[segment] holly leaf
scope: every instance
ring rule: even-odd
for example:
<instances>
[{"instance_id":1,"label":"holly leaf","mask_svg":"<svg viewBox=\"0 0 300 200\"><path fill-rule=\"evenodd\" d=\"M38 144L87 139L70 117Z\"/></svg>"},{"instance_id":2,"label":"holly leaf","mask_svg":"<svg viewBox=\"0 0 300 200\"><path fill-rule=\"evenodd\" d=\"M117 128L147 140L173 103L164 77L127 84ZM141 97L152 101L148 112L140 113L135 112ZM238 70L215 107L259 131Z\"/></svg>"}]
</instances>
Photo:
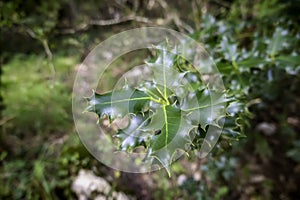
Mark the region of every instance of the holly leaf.
<instances>
[{"instance_id":1,"label":"holly leaf","mask_svg":"<svg viewBox=\"0 0 300 200\"><path fill-rule=\"evenodd\" d=\"M162 106L157 112L159 117L153 119L163 122L163 128L161 128L161 133L156 136L153 138L150 147L154 150L152 151L157 151L164 147L167 147L169 143L173 140L176 135L178 130L179 130L181 118L181 110L173 106L169 105L170 106ZM150 123L153 125L155 122ZM155 123L158 124L160 123Z\"/></svg>"},{"instance_id":2,"label":"holly leaf","mask_svg":"<svg viewBox=\"0 0 300 200\"><path fill-rule=\"evenodd\" d=\"M220 44L220 49L223 53L226 60L233 61L235 61L239 55L237 45L236 43L230 42L227 36L223 36L222 39L221 43Z\"/></svg>"},{"instance_id":3,"label":"holly leaf","mask_svg":"<svg viewBox=\"0 0 300 200\"><path fill-rule=\"evenodd\" d=\"M89 105L86 110L92 112L98 113L99 119L106 115L112 120L118 117L123 117L127 114L132 113L142 112L146 107L151 99L152 98L142 91L128 87L126 87L122 90L119 90L110 92L103 94L94 93L88 100Z\"/></svg>"},{"instance_id":4,"label":"holly leaf","mask_svg":"<svg viewBox=\"0 0 300 200\"><path fill-rule=\"evenodd\" d=\"M134 89L127 86L124 89L102 94L95 93L89 100L89 104L88 111L96 112L101 117L106 114L111 120L120 117L129 116L129 122L127 127L117 131L115 137L119 139L121 152L131 150L139 146L144 146L147 154L145 160L163 167L167 170L170 176L169 165L185 152L191 150L195 135L197 135L197 127L204 130L210 125L219 127L219 119L224 117L226 103L228 100L225 96L225 92L219 92L210 90L206 87L209 83L205 84L201 79L202 77L182 58L180 61L176 62L177 57L169 51L167 45L158 46L158 55L155 60L147 63L152 71L153 78L139 84L138 88ZM215 78L210 74L205 74L206 78ZM234 49L230 53L234 53ZM186 66L178 66L182 64Z\"/></svg>"},{"instance_id":5,"label":"holly leaf","mask_svg":"<svg viewBox=\"0 0 300 200\"><path fill-rule=\"evenodd\" d=\"M170 140L168 144L162 148L156 151L154 151L150 148L151 155L154 159L153 164L157 161L166 169L170 177L170 171L169 166L175 161L184 153L189 151L192 143L192 138L190 138L190 134L189 134L194 127L195 129L195 127L187 123L186 120L182 120L180 124L179 128L176 133L177 134L171 134L175 136Z\"/></svg>"},{"instance_id":6,"label":"holly leaf","mask_svg":"<svg viewBox=\"0 0 300 200\"><path fill-rule=\"evenodd\" d=\"M168 88L166 88L165 95L164 94L164 86L151 82L146 82L143 84L141 84L139 89L147 94L157 100L158 103L166 103L167 101L167 97L172 95L174 93ZM166 97L164 96L166 95Z\"/></svg>"},{"instance_id":7,"label":"holly leaf","mask_svg":"<svg viewBox=\"0 0 300 200\"><path fill-rule=\"evenodd\" d=\"M179 72L177 67L175 65L175 61L177 57L172 51L173 50L169 49L167 44L164 44L157 47L158 51L158 55L155 61L153 62L147 62L147 65L151 67L151 69L153 72L153 82L158 86L162 86L161 91L162 94L164 98L168 98L168 90L170 90L174 92L175 89L181 85L181 82L186 72Z\"/></svg>"},{"instance_id":8,"label":"holly leaf","mask_svg":"<svg viewBox=\"0 0 300 200\"><path fill-rule=\"evenodd\" d=\"M196 125L200 124L203 129L208 125L213 125L218 126L218 119L222 116L224 115L225 111L224 112L225 106L225 105L228 100L225 96L225 94L221 92L216 92L205 88L205 89L194 91L196 92L190 92L183 100L181 107L182 111L184 112L187 117L187 119L191 121L192 124L196 126Z\"/></svg>"},{"instance_id":9,"label":"holly leaf","mask_svg":"<svg viewBox=\"0 0 300 200\"><path fill-rule=\"evenodd\" d=\"M273 35L272 39L268 42L269 44L267 49L267 53L272 57L274 56L280 51L284 48L284 46L287 42L288 31L281 28L282 27L277 27Z\"/></svg>"},{"instance_id":10,"label":"holly leaf","mask_svg":"<svg viewBox=\"0 0 300 200\"><path fill-rule=\"evenodd\" d=\"M120 145L120 149L124 151L131 149L129 150L131 150L138 146L145 144L150 137L152 135L148 132L143 130L142 128L149 123L149 119L150 119L149 113L139 113L135 115L131 115L130 123L127 127L123 129L119 129L115 137L120 139L121 144Z\"/></svg>"},{"instance_id":11,"label":"holly leaf","mask_svg":"<svg viewBox=\"0 0 300 200\"><path fill-rule=\"evenodd\" d=\"M152 136L150 143L149 150L150 156L153 157L162 164L164 168L166 168L169 174L169 170L168 166L176 159L176 154L177 150L182 149L180 150L185 151L188 149L184 149L188 143L191 143L191 140L189 136L190 130L194 127L186 122L182 115L181 110L173 105L166 105L168 106L163 106L157 110L153 116L151 121L148 125L144 127L145 132L146 131L154 130L157 134Z\"/></svg>"}]
</instances>

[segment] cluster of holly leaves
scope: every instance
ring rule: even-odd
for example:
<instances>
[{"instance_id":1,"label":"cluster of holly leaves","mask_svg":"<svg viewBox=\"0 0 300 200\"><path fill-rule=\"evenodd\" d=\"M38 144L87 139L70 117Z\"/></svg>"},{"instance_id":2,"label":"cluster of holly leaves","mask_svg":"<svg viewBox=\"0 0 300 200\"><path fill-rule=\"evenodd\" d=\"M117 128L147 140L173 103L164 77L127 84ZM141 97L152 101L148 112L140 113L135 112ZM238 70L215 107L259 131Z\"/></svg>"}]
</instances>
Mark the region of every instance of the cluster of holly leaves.
<instances>
[{"instance_id":1,"label":"cluster of holly leaves","mask_svg":"<svg viewBox=\"0 0 300 200\"><path fill-rule=\"evenodd\" d=\"M209 89L195 68L179 56L169 53L168 47L163 44L158 48L156 57L145 63L153 70L153 80L146 81L136 87L126 86L121 90L117 90L103 94L95 93L89 100L88 110L98 114L100 121L105 115L112 121L117 118L129 116L130 122L126 128L118 130L114 136L119 139L119 146L121 151L131 151L138 147L143 147L148 155L145 159L158 161L166 168L173 160L178 149L188 153L192 151L199 151L206 140L206 134L209 127L219 127L224 124L219 142L236 140L244 136L244 129L250 125L249 120L252 114L247 110L254 105L259 107L264 106L266 102L275 100L283 90L277 88L284 76L299 77L299 68L300 60L298 47L300 36L298 30L292 20L283 19L277 22L275 27L268 22L260 21L260 23L266 25L259 29L251 21L236 24L225 21L218 21L211 15L204 17L201 26L204 28L191 36L202 43L211 54L222 76L226 89L223 93ZM212 98L220 105L212 103ZM219 111L224 111L224 115L220 115Z\"/></svg>"},{"instance_id":2,"label":"cluster of holly leaves","mask_svg":"<svg viewBox=\"0 0 300 200\"><path fill-rule=\"evenodd\" d=\"M145 161L161 165L168 170L168 166L183 153L188 153L192 151L200 150L201 146L206 140L206 134L209 128L213 127L217 129L222 129L225 121L224 133L230 135L230 138L238 138L241 134L235 130L237 127L234 120L225 116L229 110L234 110L231 105L236 105L233 96L228 96L225 90L219 90L209 86L211 83L204 81L202 76L196 68L179 54L174 53L175 49L180 49L180 44L172 49L166 41L161 44L154 47L157 55L146 63L152 73L151 78L143 81L135 86L125 84L123 88L118 90L114 90L103 94L95 93L88 99L89 104L87 111L95 112L99 117L100 122L105 118L112 122L117 119L129 119L128 125L124 128L119 128L114 136L119 139L119 149L122 151L132 152L136 147L144 147L146 154Z\"/></svg>"}]
</instances>

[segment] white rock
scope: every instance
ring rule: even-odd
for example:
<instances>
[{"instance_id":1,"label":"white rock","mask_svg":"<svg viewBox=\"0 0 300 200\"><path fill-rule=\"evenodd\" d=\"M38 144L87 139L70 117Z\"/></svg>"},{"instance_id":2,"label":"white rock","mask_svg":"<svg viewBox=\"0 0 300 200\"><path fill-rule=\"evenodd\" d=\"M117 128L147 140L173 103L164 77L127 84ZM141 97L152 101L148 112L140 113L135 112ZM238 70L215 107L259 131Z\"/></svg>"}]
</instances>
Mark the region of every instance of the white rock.
<instances>
[{"instance_id":1,"label":"white rock","mask_svg":"<svg viewBox=\"0 0 300 200\"><path fill-rule=\"evenodd\" d=\"M179 186L183 184L187 179L186 175L183 174L179 175L179 176L177 180L177 183Z\"/></svg>"},{"instance_id":2,"label":"white rock","mask_svg":"<svg viewBox=\"0 0 300 200\"><path fill-rule=\"evenodd\" d=\"M107 195L110 192L111 188L111 187L108 182L104 179L100 177L98 177L91 171L81 169L78 175L75 179L72 184L72 191L74 191L78 196L82 196L83 195L87 197L89 197L90 196L92 192L96 191L97 192L102 193Z\"/></svg>"},{"instance_id":3,"label":"white rock","mask_svg":"<svg viewBox=\"0 0 300 200\"><path fill-rule=\"evenodd\" d=\"M78 197L79 200L86 200L90 199L99 200L123 200L136 199L126 196L123 192L119 192L113 191L111 195L110 193L112 189L109 183L104 179L95 175L92 171L88 170L81 169L78 175L73 182L71 187L72 191L76 193ZM92 193L94 196L96 193L96 197L94 198L91 197Z\"/></svg>"}]
</instances>

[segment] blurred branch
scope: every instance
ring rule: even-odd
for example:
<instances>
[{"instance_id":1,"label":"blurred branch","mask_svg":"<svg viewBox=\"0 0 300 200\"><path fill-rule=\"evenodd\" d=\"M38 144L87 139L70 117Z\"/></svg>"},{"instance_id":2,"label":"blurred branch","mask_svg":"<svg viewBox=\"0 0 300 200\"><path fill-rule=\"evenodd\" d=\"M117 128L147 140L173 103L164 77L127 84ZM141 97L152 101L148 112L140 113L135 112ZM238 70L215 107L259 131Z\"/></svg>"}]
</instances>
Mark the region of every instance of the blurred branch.
<instances>
[{"instance_id":1,"label":"blurred branch","mask_svg":"<svg viewBox=\"0 0 300 200\"><path fill-rule=\"evenodd\" d=\"M72 34L77 32L84 31L90 28L90 26L109 26L118 24L130 21L133 21L141 23L153 24L153 22L147 18L145 17L137 16L133 15L129 15L121 18L118 18L106 20L92 20L89 22L77 27L74 29L66 29L61 32L63 34Z\"/></svg>"},{"instance_id":2,"label":"blurred branch","mask_svg":"<svg viewBox=\"0 0 300 200\"><path fill-rule=\"evenodd\" d=\"M47 39L37 36L33 30L28 27L26 27L26 32L33 38L39 40L42 44L48 60L48 64L50 68L51 72L51 76L54 81L54 79L56 73L53 63L52 64L53 55L49 47Z\"/></svg>"},{"instance_id":3,"label":"blurred branch","mask_svg":"<svg viewBox=\"0 0 300 200\"><path fill-rule=\"evenodd\" d=\"M93 25L104 26L113 25L129 21L134 21L144 23L151 23L151 21L147 18L139 16L130 15L119 19L103 20L91 20L89 24L89 25Z\"/></svg>"},{"instance_id":4,"label":"blurred branch","mask_svg":"<svg viewBox=\"0 0 300 200\"><path fill-rule=\"evenodd\" d=\"M52 77L53 81L56 73L52 60L53 58L53 55L49 47L48 42L46 39L43 39L41 40L46 54L47 55L48 63L49 66L51 71Z\"/></svg>"}]
</instances>

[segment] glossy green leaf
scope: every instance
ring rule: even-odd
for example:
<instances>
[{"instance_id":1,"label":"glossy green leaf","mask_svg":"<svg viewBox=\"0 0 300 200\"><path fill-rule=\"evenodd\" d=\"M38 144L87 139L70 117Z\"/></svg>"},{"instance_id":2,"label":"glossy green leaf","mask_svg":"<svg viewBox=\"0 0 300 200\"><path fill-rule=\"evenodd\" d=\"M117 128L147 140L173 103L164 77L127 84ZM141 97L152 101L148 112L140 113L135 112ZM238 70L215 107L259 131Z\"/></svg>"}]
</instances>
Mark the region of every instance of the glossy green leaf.
<instances>
[{"instance_id":1,"label":"glossy green leaf","mask_svg":"<svg viewBox=\"0 0 300 200\"><path fill-rule=\"evenodd\" d=\"M171 94L168 94L168 90L174 91L175 89L181 85L180 81L181 82L185 74L185 72L179 72L175 66L174 65L174 60L172 60L176 57L171 53L164 49L159 57L152 63L147 63L151 68L153 72L153 81L156 88L156 89L160 89L160 94L165 98L169 98L167 97Z\"/></svg>"},{"instance_id":2,"label":"glossy green leaf","mask_svg":"<svg viewBox=\"0 0 300 200\"><path fill-rule=\"evenodd\" d=\"M222 134L223 138L224 136L231 139L238 139L242 137L244 137L245 136L241 134L236 125L235 118L233 117L228 117L221 120L224 120L224 126L222 132Z\"/></svg>"},{"instance_id":3,"label":"glossy green leaf","mask_svg":"<svg viewBox=\"0 0 300 200\"><path fill-rule=\"evenodd\" d=\"M236 60L239 55L237 47L237 43L234 43L230 42L227 36L223 36L222 39L222 40L220 44L220 48L223 53L224 56L226 60L228 60L232 61Z\"/></svg>"},{"instance_id":4,"label":"glossy green leaf","mask_svg":"<svg viewBox=\"0 0 300 200\"><path fill-rule=\"evenodd\" d=\"M153 151L157 151L164 147L167 147L169 143L173 140L176 135L178 130L179 130L181 118L181 110L173 106L164 106L157 111L158 115L158 117L153 118L153 119L151 123L152 127L154 125L159 126L162 124L155 121L157 120L163 122L163 128L161 128L161 130L160 134L159 134L153 138L151 143L151 147Z\"/></svg>"},{"instance_id":5,"label":"glossy green leaf","mask_svg":"<svg viewBox=\"0 0 300 200\"><path fill-rule=\"evenodd\" d=\"M258 65L265 64L268 62L264 59L256 58L251 58L237 62L237 65L243 69L247 69L253 67L258 67Z\"/></svg>"},{"instance_id":6,"label":"glossy green leaf","mask_svg":"<svg viewBox=\"0 0 300 200\"><path fill-rule=\"evenodd\" d=\"M282 61L280 62L291 64L297 66L299 66L300 64L300 56L289 56L291 55L286 56L282 55L282 56L277 57L277 60Z\"/></svg>"},{"instance_id":7,"label":"glossy green leaf","mask_svg":"<svg viewBox=\"0 0 300 200\"><path fill-rule=\"evenodd\" d=\"M209 89L202 89L204 90L199 90L194 93L189 93L183 101L182 106L182 111L186 114L187 118L191 121L193 125L197 125L200 124L202 128L206 128L205 127L210 124L218 125L218 120L220 116L224 113L225 106L228 99L226 98L224 93L220 93L208 90Z\"/></svg>"},{"instance_id":8,"label":"glossy green leaf","mask_svg":"<svg viewBox=\"0 0 300 200\"><path fill-rule=\"evenodd\" d=\"M186 121L183 117L180 109L174 106L170 105L168 106L164 106L159 110L157 112L150 123L145 129L150 129L159 130L158 134L152 137L150 145L150 150L151 154L150 155L156 159L167 169L171 163L176 157L177 150L186 151L186 144L191 144L191 139L189 135L190 132L194 127Z\"/></svg>"},{"instance_id":9,"label":"glossy green leaf","mask_svg":"<svg viewBox=\"0 0 300 200\"><path fill-rule=\"evenodd\" d=\"M152 99L158 100L156 101L159 103L167 103L167 98L165 98L164 93L164 86L151 82L147 82L143 84L142 84L140 88L139 88L140 90L145 92L148 95L152 97ZM166 97L168 97L172 95L174 93L168 88L166 88Z\"/></svg>"},{"instance_id":10,"label":"glossy green leaf","mask_svg":"<svg viewBox=\"0 0 300 200\"><path fill-rule=\"evenodd\" d=\"M94 93L92 97L88 98L89 105L86 110L88 111L97 113L100 118L104 115L108 115L110 119L114 119L117 117L124 117L126 114L140 112L146 107L149 102L150 98L145 92L127 87L122 90L115 91L103 94Z\"/></svg>"},{"instance_id":11,"label":"glossy green leaf","mask_svg":"<svg viewBox=\"0 0 300 200\"><path fill-rule=\"evenodd\" d=\"M286 44L287 39L288 31L281 28L282 27L277 27L270 42L269 43L267 50L268 54L272 57L276 55L277 53L283 49L285 42Z\"/></svg>"},{"instance_id":12,"label":"glossy green leaf","mask_svg":"<svg viewBox=\"0 0 300 200\"><path fill-rule=\"evenodd\" d=\"M150 132L144 130L143 127L149 123L149 119L150 119L149 113L144 113L146 114L137 113L139 114L133 115L131 116L129 124L126 128L118 130L117 134L114 136L120 139L120 149L124 151L129 149L130 148L132 149L138 146L145 144L149 138L150 138L151 134Z\"/></svg>"}]
</instances>

